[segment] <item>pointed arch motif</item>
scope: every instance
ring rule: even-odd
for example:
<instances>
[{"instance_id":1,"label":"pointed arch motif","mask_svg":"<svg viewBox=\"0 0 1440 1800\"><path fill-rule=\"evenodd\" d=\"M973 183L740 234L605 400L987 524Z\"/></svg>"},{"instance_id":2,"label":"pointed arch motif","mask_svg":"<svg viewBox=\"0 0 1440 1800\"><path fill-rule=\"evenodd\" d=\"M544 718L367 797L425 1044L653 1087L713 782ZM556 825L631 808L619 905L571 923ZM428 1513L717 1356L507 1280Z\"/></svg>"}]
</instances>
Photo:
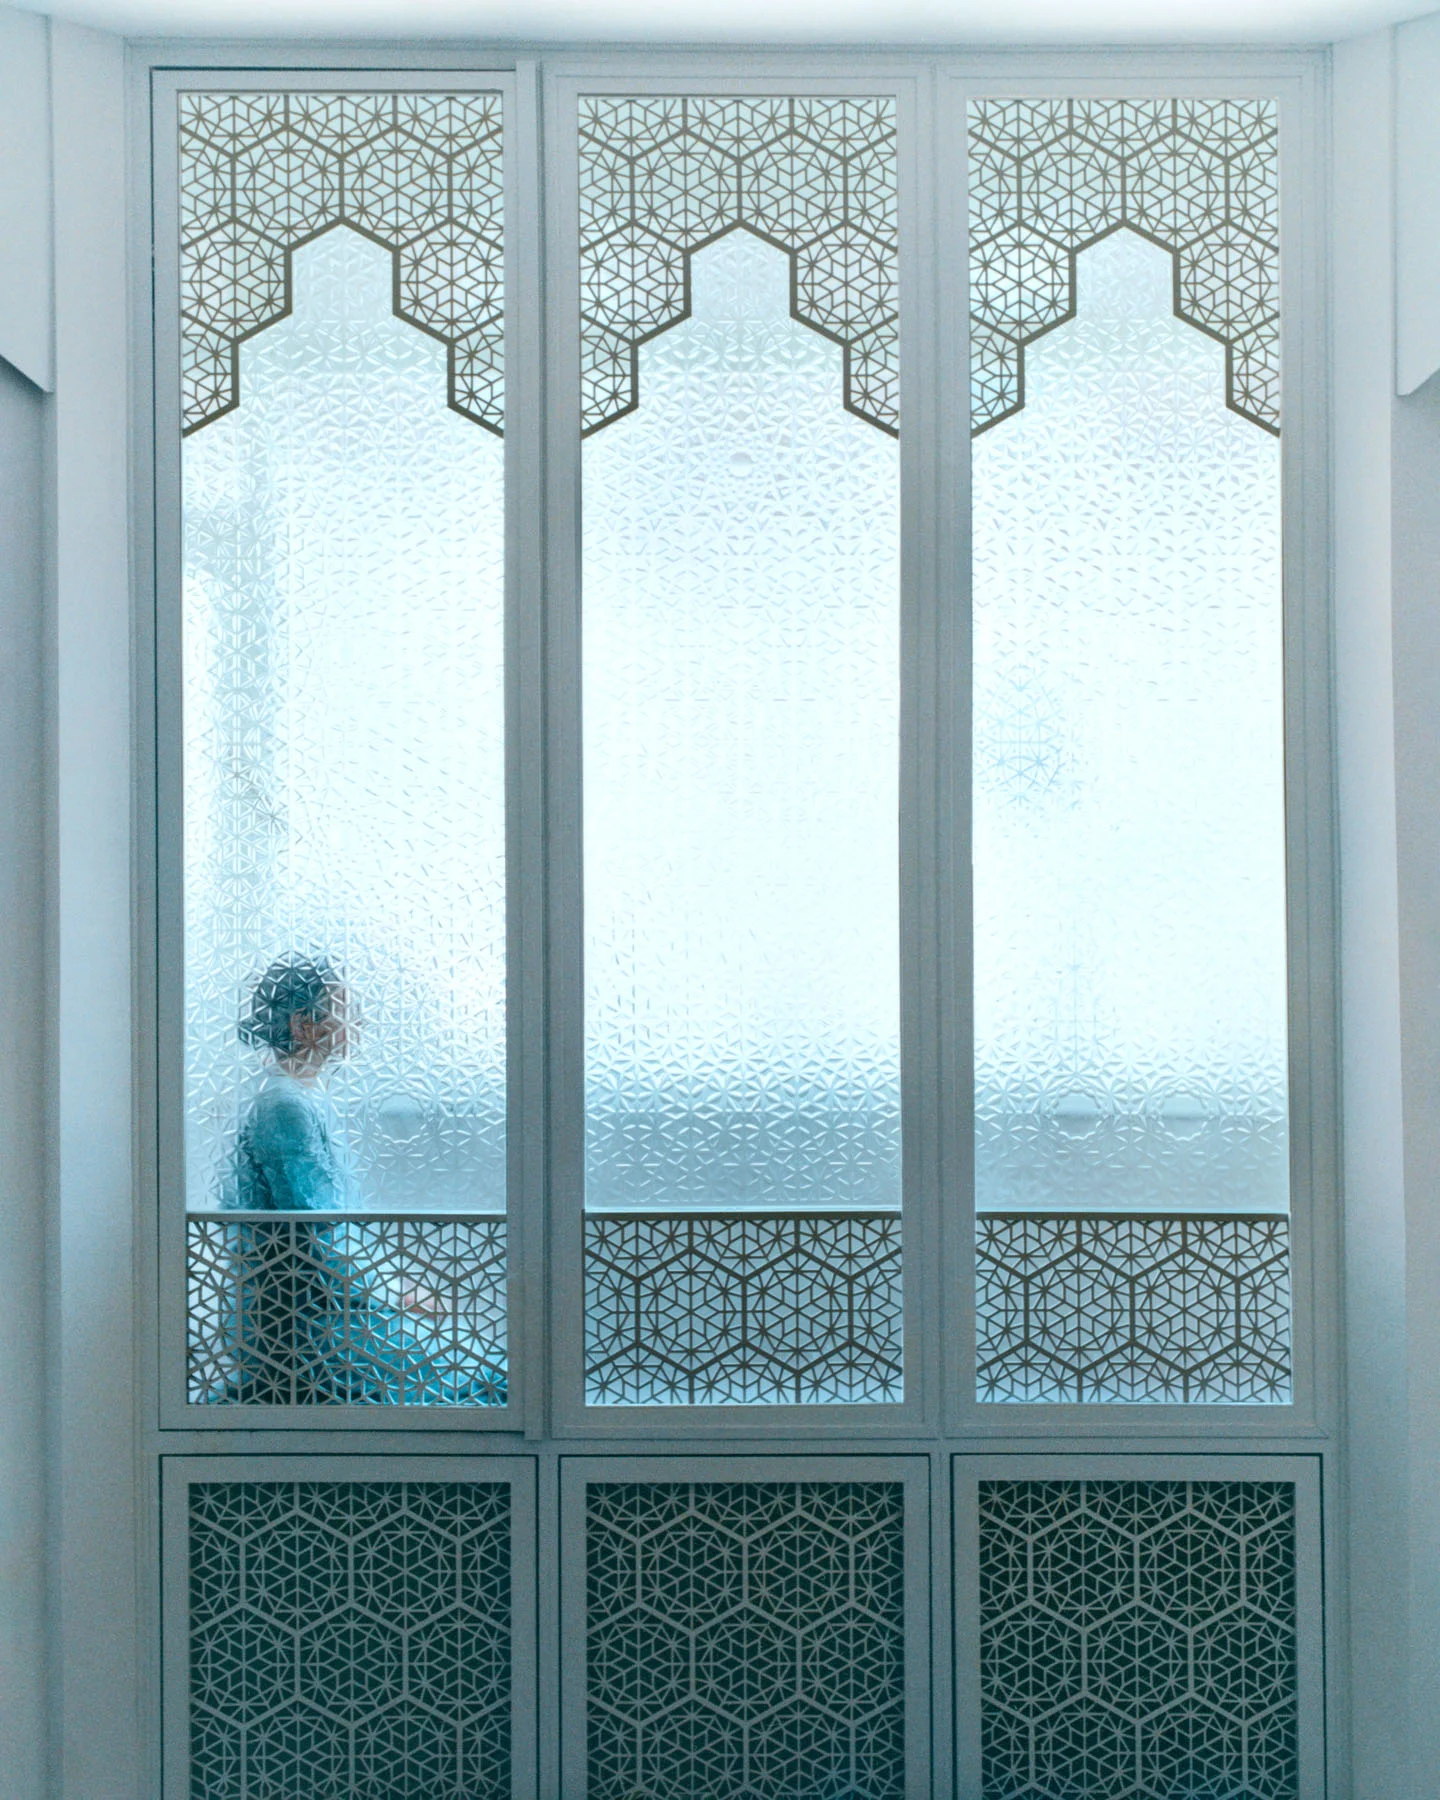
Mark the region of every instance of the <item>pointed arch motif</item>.
<instances>
[{"instance_id":1,"label":"pointed arch motif","mask_svg":"<svg viewBox=\"0 0 1440 1800\"><path fill-rule=\"evenodd\" d=\"M582 431L589 436L639 405L639 347L690 316L690 256L734 228L745 228L791 257L791 316L844 348L844 407L890 435L899 435L898 250L895 105L890 99L629 97L585 97L580 104Z\"/></svg>"},{"instance_id":2,"label":"pointed arch motif","mask_svg":"<svg viewBox=\"0 0 1440 1800\"><path fill-rule=\"evenodd\" d=\"M337 225L346 225L393 253L395 315L448 346L450 408L498 435L503 433L503 208L501 95L493 93L269 93L180 94L182 421L186 435L236 408L240 398L240 344L289 315L292 305L293 251Z\"/></svg>"},{"instance_id":3,"label":"pointed arch motif","mask_svg":"<svg viewBox=\"0 0 1440 1800\"><path fill-rule=\"evenodd\" d=\"M1124 226L1173 254L1175 315L1226 346L1226 405L1271 434L1280 431L1277 116L1274 102L1184 99L1163 101L993 100L972 101L969 112L972 428L975 436L1020 411L1025 403L1024 348L1075 315L1077 254Z\"/></svg>"}]
</instances>

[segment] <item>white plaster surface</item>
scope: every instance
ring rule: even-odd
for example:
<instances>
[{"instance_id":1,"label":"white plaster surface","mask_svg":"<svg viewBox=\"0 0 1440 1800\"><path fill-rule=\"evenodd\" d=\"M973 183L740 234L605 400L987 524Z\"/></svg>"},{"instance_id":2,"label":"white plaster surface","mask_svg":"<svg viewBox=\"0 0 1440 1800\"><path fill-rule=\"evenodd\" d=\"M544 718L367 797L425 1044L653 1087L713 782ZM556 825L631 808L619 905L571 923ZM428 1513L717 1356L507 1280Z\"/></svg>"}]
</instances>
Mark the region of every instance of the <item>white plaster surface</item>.
<instances>
[{"instance_id":1,"label":"white plaster surface","mask_svg":"<svg viewBox=\"0 0 1440 1800\"><path fill-rule=\"evenodd\" d=\"M0 248L0 355L34 384L47 391L53 383L52 276L48 20L33 13L0 6Z\"/></svg>"}]
</instances>

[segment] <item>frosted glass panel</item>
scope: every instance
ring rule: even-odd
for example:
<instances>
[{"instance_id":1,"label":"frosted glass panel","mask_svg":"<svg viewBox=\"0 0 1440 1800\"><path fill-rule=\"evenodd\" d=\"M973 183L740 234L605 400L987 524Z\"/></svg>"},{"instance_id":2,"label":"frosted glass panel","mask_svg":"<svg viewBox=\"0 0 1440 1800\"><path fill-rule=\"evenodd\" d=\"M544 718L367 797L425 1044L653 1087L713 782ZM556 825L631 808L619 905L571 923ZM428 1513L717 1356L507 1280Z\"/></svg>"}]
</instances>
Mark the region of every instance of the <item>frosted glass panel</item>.
<instances>
[{"instance_id":1,"label":"frosted glass panel","mask_svg":"<svg viewBox=\"0 0 1440 1800\"><path fill-rule=\"evenodd\" d=\"M1079 254L1076 318L1027 346L1023 409L975 439L974 466L976 1182L981 1209L1279 1212L1288 1206L1279 438L1226 406L1226 348L1175 317L1172 257L1124 229Z\"/></svg>"},{"instance_id":2,"label":"frosted glass panel","mask_svg":"<svg viewBox=\"0 0 1440 1800\"><path fill-rule=\"evenodd\" d=\"M189 1202L434 1210L504 1208L505 1168L503 553L502 442L447 405L447 348L392 313L392 254L342 226L294 253L294 313L240 347L240 406L187 438L184 452L185 1116ZM259 1197L245 1171L245 1121L265 1120L265 1089L277 1083L275 1045L242 1043L238 1026L257 1012L256 983L277 967L291 970L273 1014L290 1006L310 970L330 971L346 993L348 1054L330 1055L306 1094L317 1190Z\"/></svg>"},{"instance_id":3,"label":"frosted glass panel","mask_svg":"<svg viewBox=\"0 0 1440 1800\"><path fill-rule=\"evenodd\" d=\"M893 437L845 410L841 349L790 317L790 259L742 229L692 256L692 317L640 349L639 409L585 441L584 652L586 1057L586 1186L590 1206L895 1206L900 1196L898 973L898 447Z\"/></svg>"}]
</instances>

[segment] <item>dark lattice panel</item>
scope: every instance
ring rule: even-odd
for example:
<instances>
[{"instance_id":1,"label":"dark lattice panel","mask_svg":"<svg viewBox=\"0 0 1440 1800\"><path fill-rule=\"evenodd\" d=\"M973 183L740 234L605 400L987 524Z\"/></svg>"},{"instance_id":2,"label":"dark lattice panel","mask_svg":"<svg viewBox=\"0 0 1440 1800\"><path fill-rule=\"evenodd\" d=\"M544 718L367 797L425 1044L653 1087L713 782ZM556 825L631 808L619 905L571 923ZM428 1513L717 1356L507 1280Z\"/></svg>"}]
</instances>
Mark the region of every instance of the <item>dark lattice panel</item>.
<instances>
[{"instance_id":1,"label":"dark lattice panel","mask_svg":"<svg viewBox=\"0 0 1440 1800\"><path fill-rule=\"evenodd\" d=\"M1217 1403L1284 1403L1291 1399L1289 1232L1285 1217L1019 1214L978 1215L976 1258L977 1398L986 1401L1043 1402L1082 1401Z\"/></svg>"},{"instance_id":2,"label":"dark lattice panel","mask_svg":"<svg viewBox=\"0 0 1440 1800\"><path fill-rule=\"evenodd\" d=\"M898 1484L692 1484L590 1485L587 1506L587 1724L589 1800L851 1800L898 1800L903 1793L903 1494Z\"/></svg>"},{"instance_id":3,"label":"dark lattice panel","mask_svg":"<svg viewBox=\"0 0 1440 1800\"><path fill-rule=\"evenodd\" d=\"M191 1404L334 1405L357 1404L489 1406L506 1403L506 1224L501 1218L403 1216L247 1218L194 1215L187 1220L187 1394Z\"/></svg>"},{"instance_id":4,"label":"dark lattice panel","mask_svg":"<svg viewBox=\"0 0 1440 1800\"><path fill-rule=\"evenodd\" d=\"M586 1393L591 1405L759 1404L898 1401L903 1397L900 1217L892 1214L591 1216L586 1220Z\"/></svg>"},{"instance_id":5,"label":"dark lattice panel","mask_svg":"<svg viewBox=\"0 0 1440 1800\"><path fill-rule=\"evenodd\" d=\"M185 93L180 96L182 418L188 433L239 404L239 345L291 311L291 252L330 227L346 224L394 253L395 313L449 347L449 405L497 434L503 430L503 272L501 98L498 94L292 94L287 93Z\"/></svg>"},{"instance_id":6,"label":"dark lattice panel","mask_svg":"<svg viewBox=\"0 0 1440 1800\"><path fill-rule=\"evenodd\" d=\"M844 348L844 405L884 431L898 433L898 249L895 105L890 99L627 97L583 97L580 104L582 427L589 434L638 406L639 346L690 316L689 255L737 226L746 228L792 257L792 316Z\"/></svg>"},{"instance_id":7,"label":"dark lattice panel","mask_svg":"<svg viewBox=\"0 0 1440 1800\"><path fill-rule=\"evenodd\" d=\"M980 1483L983 1800L1295 1800L1297 1785L1296 1569L1294 1491L1290 1483L999 1481Z\"/></svg>"},{"instance_id":8,"label":"dark lattice panel","mask_svg":"<svg viewBox=\"0 0 1440 1800\"><path fill-rule=\"evenodd\" d=\"M198 1484L190 1489L190 1800L501 1800L511 1793L511 1572L509 1487L505 1484L247 1483Z\"/></svg>"},{"instance_id":9,"label":"dark lattice panel","mask_svg":"<svg viewBox=\"0 0 1440 1800\"><path fill-rule=\"evenodd\" d=\"M1279 432L1278 125L1274 102L1188 99L1168 101L984 100L969 103L973 431L981 432L1024 407L1024 346L1075 315L1076 254L1119 227L1129 227L1175 256L1175 313L1227 347L1227 404L1268 431Z\"/></svg>"}]
</instances>

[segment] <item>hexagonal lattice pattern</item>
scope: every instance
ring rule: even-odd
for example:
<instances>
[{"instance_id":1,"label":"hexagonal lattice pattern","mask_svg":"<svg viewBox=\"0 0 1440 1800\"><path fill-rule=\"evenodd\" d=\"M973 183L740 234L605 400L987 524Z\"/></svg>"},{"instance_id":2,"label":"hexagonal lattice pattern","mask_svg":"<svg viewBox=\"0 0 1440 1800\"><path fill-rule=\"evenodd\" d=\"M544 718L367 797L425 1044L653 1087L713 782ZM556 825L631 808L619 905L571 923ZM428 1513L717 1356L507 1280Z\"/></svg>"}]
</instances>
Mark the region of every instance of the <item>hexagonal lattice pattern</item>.
<instances>
[{"instance_id":1,"label":"hexagonal lattice pattern","mask_svg":"<svg viewBox=\"0 0 1440 1800\"><path fill-rule=\"evenodd\" d=\"M1075 315L1077 253L1125 225L1174 255L1176 315L1227 346L1227 404L1268 431L1279 433L1278 117L1273 101L1191 100L1166 101L980 100L969 103L972 369L972 428L977 434L1024 407L1024 346Z\"/></svg>"},{"instance_id":2,"label":"hexagonal lattice pattern","mask_svg":"<svg viewBox=\"0 0 1440 1800\"><path fill-rule=\"evenodd\" d=\"M188 1400L193 1404L323 1405L503 1405L506 1401L506 1224L502 1218L369 1217L321 1222L292 1218L248 1222L193 1216L187 1220Z\"/></svg>"},{"instance_id":3,"label":"hexagonal lattice pattern","mask_svg":"<svg viewBox=\"0 0 1440 1800\"><path fill-rule=\"evenodd\" d=\"M903 1492L898 1484L819 1483L693 1484L591 1484L587 1504L587 1733L590 1800L831 1800L886 1800L903 1795Z\"/></svg>"},{"instance_id":4,"label":"hexagonal lattice pattern","mask_svg":"<svg viewBox=\"0 0 1440 1800\"><path fill-rule=\"evenodd\" d=\"M239 1482L192 1485L189 1514L191 1800L431 1800L464 1794L466 1800L500 1800L511 1793L511 1566L509 1484Z\"/></svg>"},{"instance_id":5,"label":"hexagonal lattice pattern","mask_svg":"<svg viewBox=\"0 0 1440 1800\"><path fill-rule=\"evenodd\" d=\"M1291 1399L1289 1229L1285 1216L1108 1215L993 1213L976 1217L977 1398L987 1401L1065 1401L1282 1403Z\"/></svg>"},{"instance_id":6,"label":"hexagonal lattice pattern","mask_svg":"<svg viewBox=\"0 0 1440 1800\"><path fill-rule=\"evenodd\" d=\"M895 106L890 99L583 97L580 118L582 428L593 433L638 406L638 346L690 316L690 254L739 226L790 254L792 316L844 348L844 405L884 431L898 433L898 250Z\"/></svg>"},{"instance_id":7,"label":"hexagonal lattice pattern","mask_svg":"<svg viewBox=\"0 0 1440 1800\"><path fill-rule=\"evenodd\" d=\"M894 1213L769 1216L710 1214L629 1217L592 1215L586 1219L586 1391L591 1405L755 1404L898 1401L902 1396L901 1219Z\"/></svg>"},{"instance_id":8,"label":"hexagonal lattice pattern","mask_svg":"<svg viewBox=\"0 0 1440 1800\"><path fill-rule=\"evenodd\" d=\"M345 224L393 252L395 314L448 346L450 406L498 435L503 429L503 262L501 98L498 94L310 94L272 93L182 93L180 103L182 413L184 430L191 432L239 405L239 344L290 313L291 255L296 248L337 225Z\"/></svg>"},{"instance_id":9,"label":"hexagonal lattice pattern","mask_svg":"<svg viewBox=\"0 0 1440 1800\"><path fill-rule=\"evenodd\" d=\"M1290 1800L1297 1794L1296 1565L1293 1485L1239 1482L995 1481L979 1485L983 1798L994 1800Z\"/></svg>"}]
</instances>

